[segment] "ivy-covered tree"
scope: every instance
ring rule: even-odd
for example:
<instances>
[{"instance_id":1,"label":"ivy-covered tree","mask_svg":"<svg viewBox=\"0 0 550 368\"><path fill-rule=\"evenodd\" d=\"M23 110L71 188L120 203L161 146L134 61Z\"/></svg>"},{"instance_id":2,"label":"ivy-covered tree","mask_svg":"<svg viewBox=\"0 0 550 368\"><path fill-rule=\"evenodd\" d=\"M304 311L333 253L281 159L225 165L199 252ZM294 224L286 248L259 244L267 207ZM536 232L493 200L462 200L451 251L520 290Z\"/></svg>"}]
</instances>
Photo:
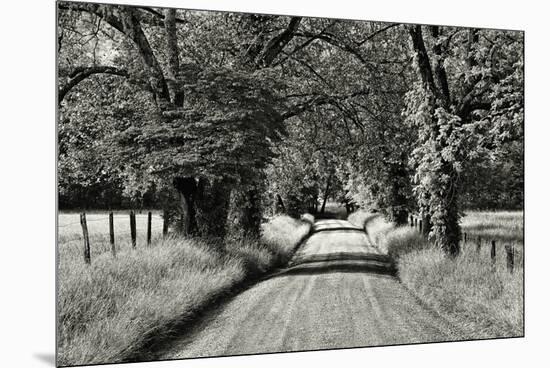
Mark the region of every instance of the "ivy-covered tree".
<instances>
[{"instance_id":1,"label":"ivy-covered tree","mask_svg":"<svg viewBox=\"0 0 550 368\"><path fill-rule=\"evenodd\" d=\"M458 224L459 212L460 178L466 163L479 156L481 149L492 149L506 141L517 139L523 133L523 84L522 35L515 32L414 25L408 27L417 68L418 81L407 95L405 114L409 123L418 129L418 139L412 162L415 169L416 194L424 219L425 228L431 238L451 255L459 252L460 229Z\"/></svg>"}]
</instances>

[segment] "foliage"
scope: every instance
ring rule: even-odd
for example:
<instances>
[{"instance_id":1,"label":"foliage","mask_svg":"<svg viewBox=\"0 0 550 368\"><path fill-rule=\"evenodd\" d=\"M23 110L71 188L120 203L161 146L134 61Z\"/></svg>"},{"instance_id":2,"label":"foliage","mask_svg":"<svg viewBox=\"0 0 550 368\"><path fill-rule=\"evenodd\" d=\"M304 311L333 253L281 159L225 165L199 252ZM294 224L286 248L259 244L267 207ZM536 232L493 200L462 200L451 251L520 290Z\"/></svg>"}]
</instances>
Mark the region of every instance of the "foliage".
<instances>
[{"instance_id":1,"label":"foliage","mask_svg":"<svg viewBox=\"0 0 550 368\"><path fill-rule=\"evenodd\" d=\"M320 211L326 198L377 210L396 223L406 222L407 213L418 210L425 215L435 241L452 253L457 251L459 211L465 207L520 207L523 202L523 38L520 32L292 17L177 10L172 13L180 21L171 29L163 17L168 10L89 4L60 3L59 73L61 89L72 86L60 101L60 190L63 203L79 203L91 197L118 197L117 203L156 201L160 206L178 208L172 183L179 178L191 178L206 191L195 196L205 198L216 193L214 206L207 200L190 203L202 222L227 222L228 229L258 229L264 215L273 213L280 195L287 211L296 217L306 211ZM83 71L99 67L100 73L87 75L72 87Z\"/></svg>"},{"instance_id":2,"label":"foliage","mask_svg":"<svg viewBox=\"0 0 550 368\"><path fill-rule=\"evenodd\" d=\"M135 123L114 137L113 156L121 158L121 162L127 162L139 152L139 164L145 175L155 175L167 178L178 176L197 176L215 180L225 179L234 182L244 181L261 174L261 170L272 157L270 142L277 141L284 132L280 121L280 117L275 108L277 100L267 87L269 82L256 75L249 75L224 69L197 71L195 83L187 85L189 107L182 110L181 117L156 119L153 115L147 120Z\"/></svg>"},{"instance_id":3,"label":"foliage","mask_svg":"<svg viewBox=\"0 0 550 368\"><path fill-rule=\"evenodd\" d=\"M282 151L279 156L274 161L273 165L269 167L267 174L268 180L271 184L269 191L269 197L276 202L276 196L281 195L286 212L296 218L306 212L314 212L315 207L320 189L317 180L317 173L314 166L313 157L307 157L305 153L300 151L298 147L289 147ZM274 207L278 204L273 202L272 207Z\"/></svg>"}]
</instances>

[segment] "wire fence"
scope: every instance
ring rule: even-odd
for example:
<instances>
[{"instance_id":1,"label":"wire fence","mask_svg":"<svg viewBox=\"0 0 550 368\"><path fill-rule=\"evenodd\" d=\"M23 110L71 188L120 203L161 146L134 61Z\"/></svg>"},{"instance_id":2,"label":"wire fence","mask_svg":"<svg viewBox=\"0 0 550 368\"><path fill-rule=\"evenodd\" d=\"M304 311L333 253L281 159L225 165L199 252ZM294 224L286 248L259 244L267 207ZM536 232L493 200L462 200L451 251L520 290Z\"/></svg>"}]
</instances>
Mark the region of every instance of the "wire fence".
<instances>
[{"instance_id":1,"label":"wire fence","mask_svg":"<svg viewBox=\"0 0 550 368\"><path fill-rule=\"evenodd\" d=\"M87 219L88 224L90 222L98 222L102 221L107 222L109 221L109 217L110 216L107 215L103 216L99 217L101 218ZM80 224L80 221L73 221L75 222L67 223L62 225L58 225L58 228L62 228L76 225ZM122 218L127 219L129 215L113 215L113 219ZM93 216L97 216L99 215L95 215Z\"/></svg>"},{"instance_id":2,"label":"wire fence","mask_svg":"<svg viewBox=\"0 0 550 368\"><path fill-rule=\"evenodd\" d=\"M145 238L147 246L150 246L153 236L158 237L159 235L166 236L168 231L168 218L165 213L153 215L151 211L136 216L136 212L132 210L127 214L115 214L111 212L105 215L95 214L89 214L87 219L87 214L83 212L79 214L61 214L59 219L62 223L58 225L58 245L74 244L77 241L82 242L83 247L84 261L91 264L92 247L95 246L94 252L110 250L114 257L121 244L130 241L132 249L137 247L138 229L136 217L140 220L139 234L141 239ZM73 216L78 216L80 221L71 221ZM69 220L69 222L64 222L61 220ZM104 249L108 246L109 249Z\"/></svg>"}]
</instances>

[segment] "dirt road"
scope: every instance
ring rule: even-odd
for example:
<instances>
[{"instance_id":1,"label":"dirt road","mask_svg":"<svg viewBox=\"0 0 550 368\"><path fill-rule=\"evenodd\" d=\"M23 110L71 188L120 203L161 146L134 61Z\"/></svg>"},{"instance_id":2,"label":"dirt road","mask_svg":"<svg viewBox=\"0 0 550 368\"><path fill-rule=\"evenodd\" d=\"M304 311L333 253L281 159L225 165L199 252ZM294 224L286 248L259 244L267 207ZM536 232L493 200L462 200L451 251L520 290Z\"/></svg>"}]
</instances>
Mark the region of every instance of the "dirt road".
<instances>
[{"instance_id":1,"label":"dirt road","mask_svg":"<svg viewBox=\"0 0 550 368\"><path fill-rule=\"evenodd\" d=\"M295 255L288 268L280 271L242 293L225 305L219 307L184 337L174 342L165 352L164 359L325 349L451 340L455 339L452 325L423 306L409 294L393 275L393 268L387 257L370 244L365 233L347 221L337 220L323 220L316 223L315 232Z\"/></svg>"}]
</instances>

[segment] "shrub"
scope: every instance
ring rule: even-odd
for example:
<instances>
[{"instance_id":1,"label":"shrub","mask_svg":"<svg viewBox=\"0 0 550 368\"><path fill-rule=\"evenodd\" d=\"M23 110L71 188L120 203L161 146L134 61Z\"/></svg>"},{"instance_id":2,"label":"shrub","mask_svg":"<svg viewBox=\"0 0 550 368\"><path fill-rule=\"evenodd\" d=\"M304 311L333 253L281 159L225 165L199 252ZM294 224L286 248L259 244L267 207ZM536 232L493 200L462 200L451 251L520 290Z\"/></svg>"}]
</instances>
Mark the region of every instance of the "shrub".
<instances>
[{"instance_id":1,"label":"shrub","mask_svg":"<svg viewBox=\"0 0 550 368\"><path fill-rule=\"evenodd\" d=\"M310 223L308 224L313 225L315 221L315 217L311 214L308 213L301 215L300 219L305 222Z\"/></svg>"},{"instance_id":2,"label":"shrub","mask_svg":"<svg viewBox=\"0 0 550 368\"><path fill-rule=\"evenodd\" d=\"M388 250L385 247L386 244L384 240L388 233L394 229L393 224L388 222L379 214L375 214L367 218L365 228L371 242L379 248L383 253L387 253Z\"/></svg>"},{"instance_id":3,"label":"shrub","mask_svg":"<svg viewBox=\"0 0 550 368\"><path fill-rule=\"evenodd\" d=\"M380 216L378 214L374 214L370 212L363 210L360 209L348 215L347 220L354 225L360 227L365 227L366 224L375 217L376 217Z\"/></svg>"}]
</instances>

